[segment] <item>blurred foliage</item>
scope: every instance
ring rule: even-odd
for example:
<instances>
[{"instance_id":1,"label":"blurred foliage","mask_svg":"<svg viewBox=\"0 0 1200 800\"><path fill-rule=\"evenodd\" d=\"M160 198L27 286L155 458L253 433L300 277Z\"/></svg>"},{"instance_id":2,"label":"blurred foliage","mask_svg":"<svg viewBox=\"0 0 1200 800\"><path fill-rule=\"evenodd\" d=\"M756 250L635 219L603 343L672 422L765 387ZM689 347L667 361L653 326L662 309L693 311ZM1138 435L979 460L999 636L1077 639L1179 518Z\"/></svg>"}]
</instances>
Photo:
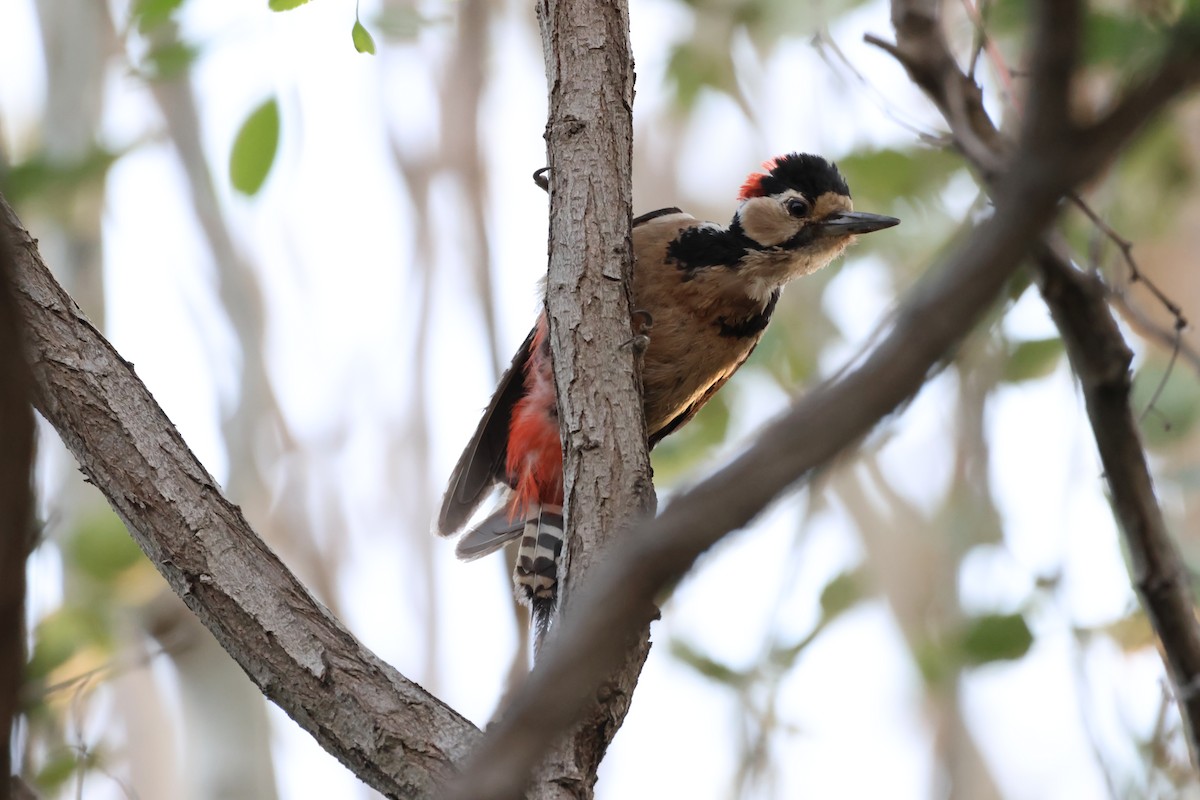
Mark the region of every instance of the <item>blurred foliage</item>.
<instances>
[{"instance_id":1,"label":"blurred foliage","mask_svg":"<svg viewBox=\"0 0 1200 800\"><path fill-rule=\"evenodd\" d=\"M733 57L735 40L744 35L752 45L760 58L768 56L781 42L812 34L823 24L864 4L867 0L833 0L819 4L799 3L789 0L680 0L693 15L694 27L691 37L677 42L670 48L667 75L678 109L684 112L693 110L702 91L709 90L741 100Z\"/></svg>"},{"instance_id":2,"label":"blurred foliage","mask_svg":"<svg viewBox=\"0 0 1200 800\"><path fill-rule=\"evenodd\" d=\"M1033 635L1022 614L987 614L965 620L956 628L940 631L939 635L914 648L913 655L917 666L927 685L940 691L952 686L962 669L1022 658L1033 645Z\"/></svg>"},{"instance_id":3,"label":"blurred foliage","mask_svg":"<svg viewBox=\"0 0 1200 800\"><path fill-rule=\"evenodd\" d=\"M130 16L130 21L133 27L142 35L148 35L156 28L173 19L186 0L136 0L131 9Z\"/></svg>"},{"instance_id":4,"label":"blurred foliage","mask_svg":"<svg viewBox=\"0 0 1200 800\"><path fill-rule=\"evenodd\" d=\"M179 41L166 41L154 46L146 52L140 66L143 77L149 80L171 80L181 77L191 68L201 55L201 50L198 46Z\"/></svg>"},{"instance_id":5,"label":"blurred foliage","mask_svg":"<svg viewBox=\"0 0 1200 800\"><path fill-rule=\"evenodd\" d=\"M1009 355L1004 364L1003 378L1006 382L1015 383L1044 377L1052 373L1059 363L1065 351L1062 340L1058 337L1009 343Z\"/></svg>"},{"instance_id":6,"label":"blurred foliage","mask_svg":"<svg viewBox=\"0 0 1200 800\"><path fill-rule=\"evenodd\" d=\"M415 6L400 4L387 4L372 19L372 25L382 36L394 42L413 43L421 31L431 26L454 24L454 17L446 15L429 15L424 13Z\"/></svg>"},{"instance_id":7,"label":"blurred foliage","mask_svg":"<svg viewBox=\"0 0 1200 800\"><path fill-rule=\"evenodd\" d=\"M104 748L80 748L77 734L70 731L79 724L77 719L99 677L109 674L118 662L119 631L129 615L163 588L163 582L115 514L107 510L85 519L58 541L67 590L60 606L37 621L32 630L32 648L27 665L23 704L30 729L30 741L23 773L31 776L35 788L44 793L55 792L80 771L104 767Z\"/></svg>"},{"instance_id":8,"label":"blurred foliage","mask_svg":"<svg viewBox=\"0 0 1200 800\"><path fill-rule=\"evenodd\" d=\"M962 157L947 149L915 144L904 149L892 148L855 152L837 159L838 166L853 189L856 206L866 209L892 208L894 203L901 198L916 202L927 202L942 190L952 176L966 172Z\"/></svg>"},{"instance_id":9,"label":"blurred foliage","mask_svg":"<svg viewBox=\"0 0 1200 800\"><path fill-rule=\"evenodd\" d=\"M956 649L965 665L980 665L998 661L1013 660L1023 657L1032 646L1033 636L1022 614L991 614L972 619L965 625L955 643Z\"/></svg>"},{"instance_id":10,"label":"blurred foliage","mask_svg":"<svg viewBox=\"0 0 1200 800\"><path fill-rule=\"evenodd\" d=\"M1136 240L1143 237L1160 235L1174 223L1176 205L1196 183L1196 164L1186 153L1187 142L1184 132L1175 121L1164 119L1148 126L1143 134L1137 138L1125 152L1113 176L1114 190L1105 193L1103 210L1110 222L1118 226L1126 238ZM1120 191L1121 187L1153 186L1154 202L1148 202L1144 194L1134 190Z\"/></svg>"},{"instance_id":11,"label":"blurred foliage","mask_svg":"<svg viewBox=\"0 0 1200 800\"><path fill-rule=\"evenodd\" d=\"M1147 444L1155 448L1181 443L1193 430L1200 411L1200 376L1177 361L1173 363L1167 358L1157 355L1149 358L1137 368L1134 378L1131 402L1135 414L1139 415L1143 435Z\"/></svg>"},{"instance_id":12,"label":"blurred foliage","mask_svg":"<svg viewBox=\"0 0 1200 800\"><path fill-rule=\"evenodd\" d=\"M825 585L820 596L820 615L811 630L797 642L771 641L760 658L747 668L738 669L703 651L696 645L678 637L672 637L668 644L671 656L697 674L732 692L738 698L741 715L740 766L732 796L742 796L754 782L769 779L770 763L764 756L774 735L795 731L793 726L777 713L778 698L784 683L799 659L822 632L868 596L868 580L860 567L836 575Z\"/></svg>"},{"instance_id":13,"label":"blurred foliage","mask_svg":"<svg viewBox=\"0 0 1200 800\"><path fill-rule=\"evenodd\" d=\"M113 150L94 144L84 156L70 161L53 159L44 153L37 154L0 172L0 190L13 206L35 205L48 207L69 205L73 199L86 192L98 191L102 186L109 169L126 152Z\"/></svg>"},{"instance_id":14,"label":"blurred foliage","mask_svg":"<svg viewBox=\"0 0 1200 800\"><path fill-rule=\"evenodd\" d=\"M651 454L656 484L669 486L681 477L693 473L697 462L705 458L726 441L730 416L733 388L727 387L704 406L690 422L676 433L662 440Z\"/></svg>"}]
</instances>

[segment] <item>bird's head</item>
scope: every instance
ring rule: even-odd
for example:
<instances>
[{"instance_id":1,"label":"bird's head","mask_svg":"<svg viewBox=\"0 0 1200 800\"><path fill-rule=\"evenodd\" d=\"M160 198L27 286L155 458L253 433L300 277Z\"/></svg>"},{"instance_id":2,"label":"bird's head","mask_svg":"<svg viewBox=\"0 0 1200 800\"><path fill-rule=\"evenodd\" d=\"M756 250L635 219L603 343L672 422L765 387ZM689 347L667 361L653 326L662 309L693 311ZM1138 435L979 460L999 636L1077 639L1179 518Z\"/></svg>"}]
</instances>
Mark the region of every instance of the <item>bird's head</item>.
<instances>
[{"instance_id":1,"label":"bird's head","mask_svg":"<svg viewBox=\"0 0 1200 800\"><path fill-rule=\"evenodd\" d=\"M839 255L858 235L894 226L900 221L893 217L854 211L847 183L834 164L816 155L793 153L764 163L765 173L753 173L744 183L739 196L740 204L731 226L763 253L757 278L765 286L780 287L790 280L822 268Z\"/></svg>"}]
</instances>

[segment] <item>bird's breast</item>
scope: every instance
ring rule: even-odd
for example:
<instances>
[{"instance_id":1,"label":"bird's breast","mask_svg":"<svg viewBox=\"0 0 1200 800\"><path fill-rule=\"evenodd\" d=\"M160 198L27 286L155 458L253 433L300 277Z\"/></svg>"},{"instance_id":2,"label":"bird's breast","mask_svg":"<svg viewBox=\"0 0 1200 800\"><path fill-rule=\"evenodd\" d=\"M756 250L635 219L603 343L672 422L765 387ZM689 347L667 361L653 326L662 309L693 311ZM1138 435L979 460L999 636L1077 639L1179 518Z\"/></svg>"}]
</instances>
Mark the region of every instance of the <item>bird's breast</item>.
<instances>
[{"instance_id":1,"label":"bird's breast","mask_svg":"<svg viewBox=\"0 0 1200 800\"><path fill-rule=\"evenodd\" d=\"M694 404L701 403L743 363L760 338L773 309L776 295L764 304L742 296L730 300L700 280L680 281L677 275L640 276L640 269L635 284L635 308L650 312L653 321L642 363L645 410L648 432L652 435Z\"/></svg>"}]
</instances>

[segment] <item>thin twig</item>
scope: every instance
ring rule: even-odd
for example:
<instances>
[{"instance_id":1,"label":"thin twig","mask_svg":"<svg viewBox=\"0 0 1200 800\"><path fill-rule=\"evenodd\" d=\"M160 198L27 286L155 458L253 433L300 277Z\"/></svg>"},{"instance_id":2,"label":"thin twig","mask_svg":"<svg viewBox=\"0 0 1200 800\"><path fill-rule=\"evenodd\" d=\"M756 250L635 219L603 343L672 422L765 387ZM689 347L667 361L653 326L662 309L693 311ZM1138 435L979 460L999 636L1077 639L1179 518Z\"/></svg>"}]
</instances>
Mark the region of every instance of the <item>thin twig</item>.
<instances>
[{"instance_id":1,"label":"thin twig","mask_svg":"<svg viewBox=\"0 0 1200 800\"><path fill-rule=\"evenodd\" d=\"M1115 511L1129 549L1133 581L1161 643L1168 670L1174 682L1192 753L1196 753L1200 718L1200 629L1196 622L1188 569L1166 528L1129 404L1130 379L1128 369L1132 356L1105 302L1107 293L1097 277L1076 269L1055 249L1043 245L1036 256L1040 289L1064 340L1073 369L1079 377Z\"/></svg>"},{"instance_id":2,"label":"thin twig","mask_svg":"<svg viewBox=\"0 0 1200 800\"><path fill-rule=\"evenodd\" d=\"M1077 192L1072 192L1068 197L1075 206L1111 241L1117 246L1129 271L1131 283L1140 283L1146 287L1158 301L1175 319L1175 329L1180 332L1189 325L1182 308L1168 297L1157 286L1139 267L1132 254L1133 243L1121 235L1090 207Z\"/></svg>"}]
</instances>

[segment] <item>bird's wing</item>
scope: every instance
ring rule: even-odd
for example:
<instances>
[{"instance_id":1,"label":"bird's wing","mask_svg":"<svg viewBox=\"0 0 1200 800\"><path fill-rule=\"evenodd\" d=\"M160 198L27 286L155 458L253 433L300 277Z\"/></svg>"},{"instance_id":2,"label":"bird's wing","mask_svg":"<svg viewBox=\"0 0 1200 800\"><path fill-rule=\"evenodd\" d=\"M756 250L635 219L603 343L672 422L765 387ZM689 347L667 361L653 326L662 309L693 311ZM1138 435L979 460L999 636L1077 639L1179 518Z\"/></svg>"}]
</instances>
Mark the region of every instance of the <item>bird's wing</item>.
<instances>
[{"instance_id":1,"label":"bird's wing","mask_svg":"<svg viewBox=\"0 0 1200 800\"><path fill-rule=\"evenodd\" d=\"M676 207L670 207L655 210L638 216L632 220L632 227L638 227L657 218L669 215L685 213Z\"/></svg>"},{"instance_id":2,"label":"bird's wing","mask_svg":"<svg viewBox=\"0 0 1200 800\"><path fill-rule=\"evenodd\" d=\"M523 374L534 334L532 330L517 352L509 368L504 374L474 434L453 470L439 516L437 530L443 536L453 533L463 526L495 482L504 480L510 420L513 408L524 392Z\"/></svg>"},{"instance_id":3,"label":"bird's wing","mask_svg":"<svg viewBox=\"0 0 1200 800\"><path fill-rule=\"evenodd\" d=\"M523 374L534 334L532 330L514 358L510 367L503 377L471 440L465 449L451 476L439 516L437 530L442 535L450 535L463 526L496 481L504 481L510 420L513 408L524 392ZM651 230L664 225L664 232L694 223L693 219L675 207L656 210L639 216L633 220L633 226ZM471 538L472 534L488 527L490 518L465 538ZM673 215L682 215L685 219L665 219ZM480 552L469 557L485 554Z\"/></svg>"},{"instance_id":4,"label":"bird's wing","mask_svg":"<svg viewBox=\"0 0 1200 800\"><path fill-rule=\"evenodd\" d=\"M467 532L457 542L455 552L458 558L465 561L474 560L497 550L509 541L518 537L524 532L525 518L514 520L510 519L508 505L505 504L478 525Z\"/></svg>"}]
</instances>

